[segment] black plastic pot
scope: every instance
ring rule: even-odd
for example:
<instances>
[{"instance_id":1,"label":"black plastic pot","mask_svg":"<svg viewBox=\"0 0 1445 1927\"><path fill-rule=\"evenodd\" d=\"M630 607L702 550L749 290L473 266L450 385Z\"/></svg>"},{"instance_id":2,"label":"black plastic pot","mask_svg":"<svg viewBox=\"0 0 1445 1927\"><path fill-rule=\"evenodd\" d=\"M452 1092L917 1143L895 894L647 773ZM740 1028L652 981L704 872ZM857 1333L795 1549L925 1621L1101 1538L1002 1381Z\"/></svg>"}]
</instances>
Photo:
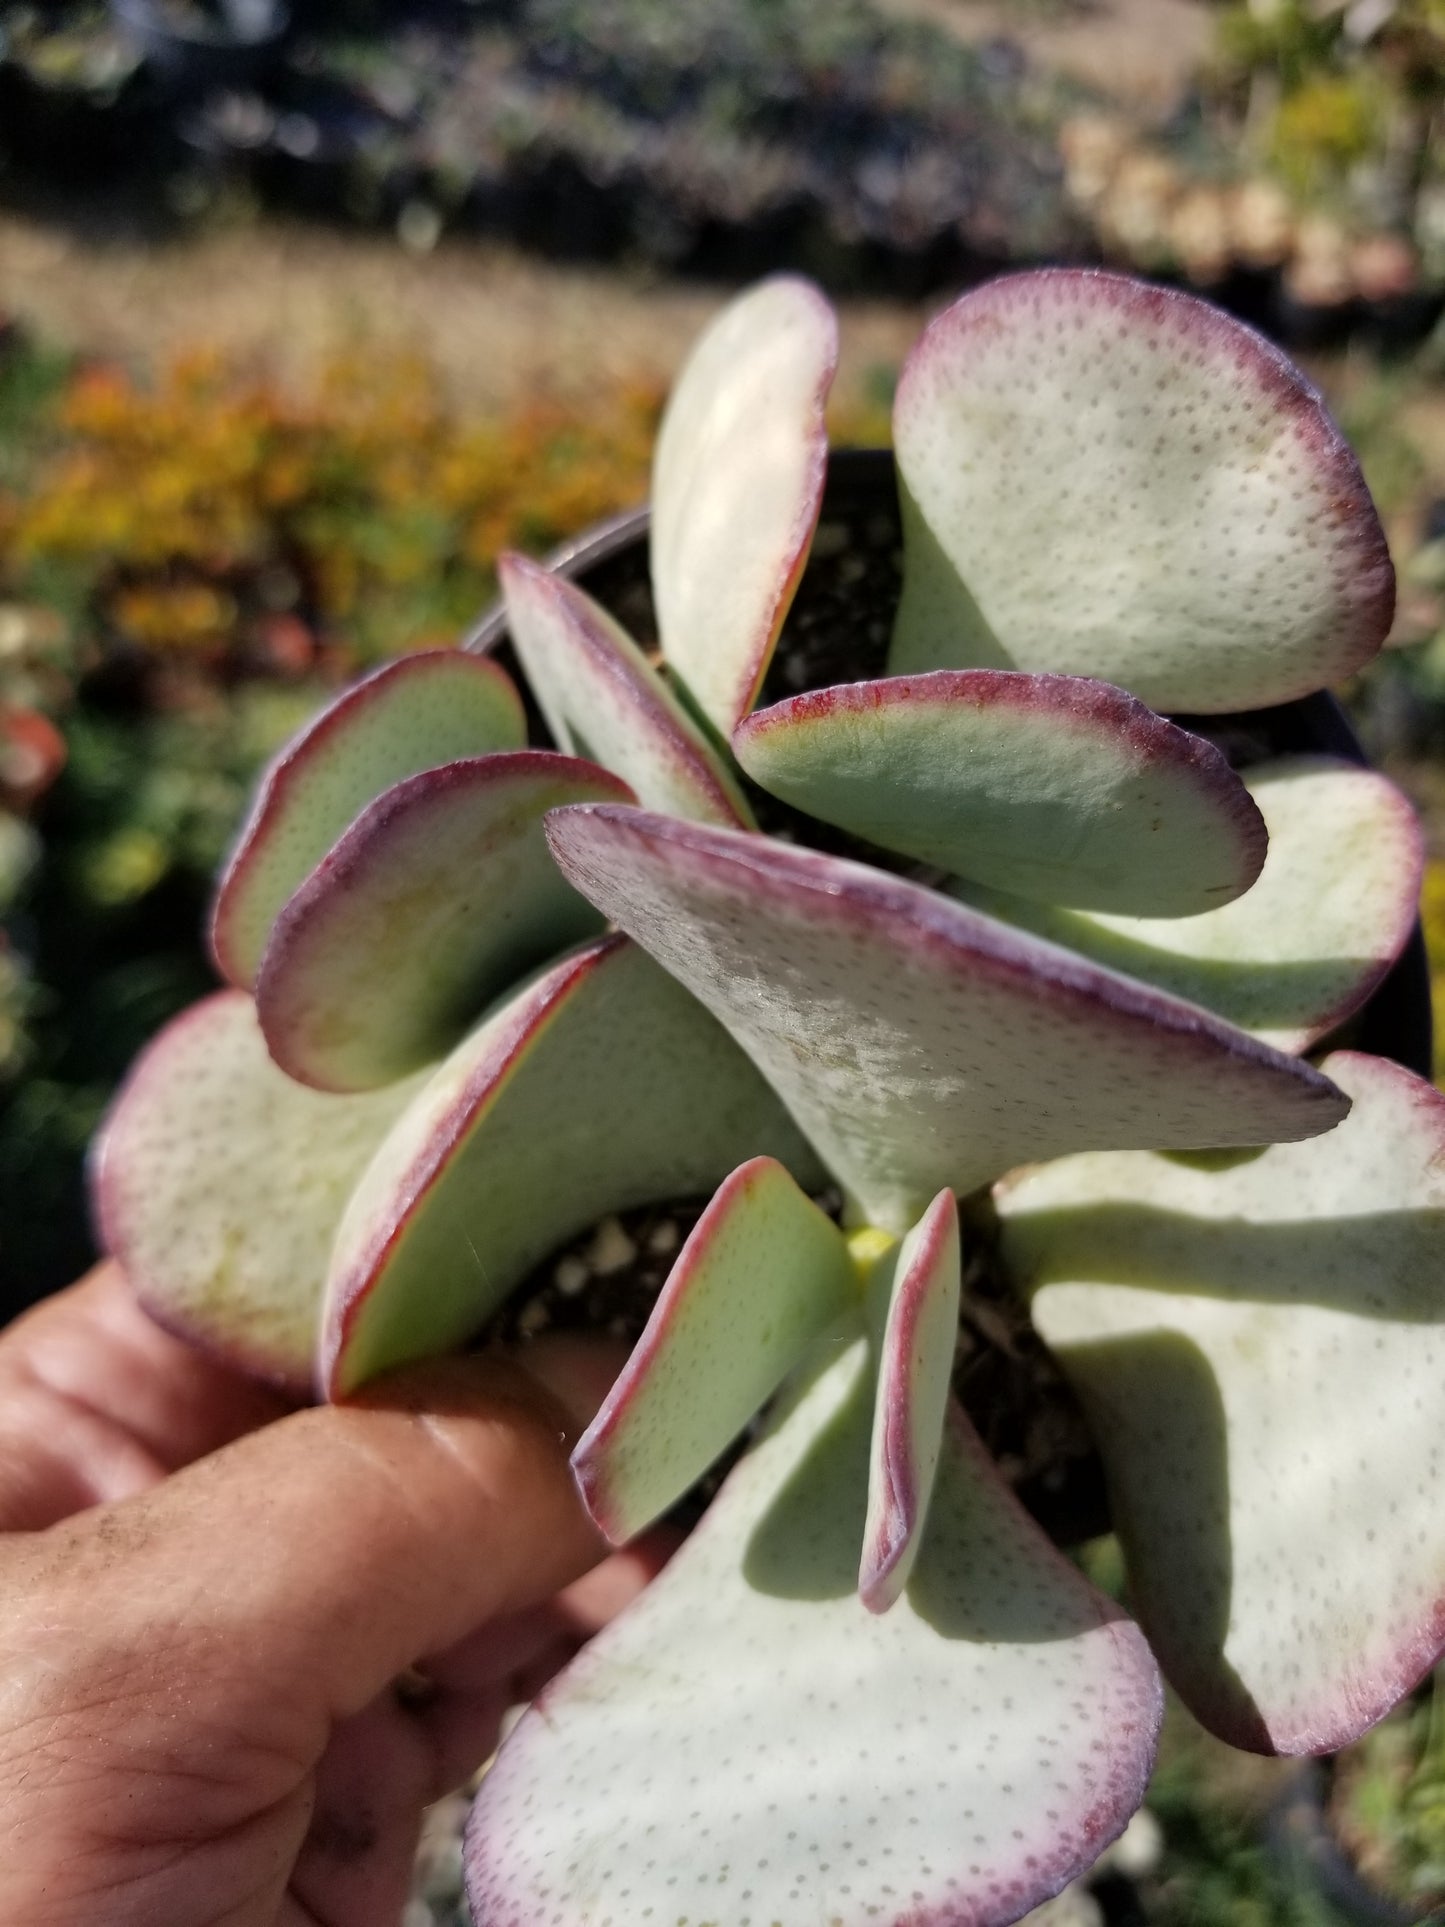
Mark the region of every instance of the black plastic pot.
<instances>
[{"instance_id":1,"label":"black plastic pot","mask_svg":"<svg viewBox=\"0 0 1445 1927\"><path fill-rule=\"evenodd\" d=\"M647 559L649 511L644 506L606 521L556 549L547 559L550 568L585 587L645 643L655 639ZM1254 762L1276 754L1315 753L1333 755L1366 767L1369 761L1339 703L1325 691L1277 707L1236 714L1180 718L1187 726L1221 741L1242 761ZM1427 1079L1432 1075L1433 1049L1429 972L1422 931L1418 923L1410 941L1387 977L1348 1028L1352 1046L1393 1060ZM887 548L892 555L901 541L895 465L887 449L840 449L831 454L821 520L868 526L876 543L881 518L891 533ZM499 604L488 612L463 642L470 651L511 657L504 608ZM806 609L814 567L810 562L800 584L794 613ZM882 673L880 664L853 673Z\"/></svg>"}]
</instances>

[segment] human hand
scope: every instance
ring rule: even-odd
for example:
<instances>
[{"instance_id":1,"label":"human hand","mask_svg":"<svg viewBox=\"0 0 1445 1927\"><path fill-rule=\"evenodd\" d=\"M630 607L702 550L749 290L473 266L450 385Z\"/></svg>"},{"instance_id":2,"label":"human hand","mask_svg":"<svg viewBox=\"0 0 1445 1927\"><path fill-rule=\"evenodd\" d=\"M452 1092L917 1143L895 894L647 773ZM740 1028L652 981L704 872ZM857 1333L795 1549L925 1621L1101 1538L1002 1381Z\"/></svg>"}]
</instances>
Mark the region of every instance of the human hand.
<instances>
[{"instance_id":1,"label":"human hand","mask_svg":"<svg viewBox=\"0 0 1445 1927\"><path fill-rule=\"evenodd\" d=\"M655 1563L644 1553L615 1555L575 1584L605 1551L574 1493L566 1452L622 1362L606 1348L557 1336L528 1348L528 1369L492 1356L454 1360L398 1375L351 1405L297 1411L153 1326L110 1267L21 1318L0 1341L0 1921L21 1927L396 1927L405 1900L421 1809L470 1773L495 1743L501 1712L529 1693L642 1585Z\"/></svg>"}]
</instances>

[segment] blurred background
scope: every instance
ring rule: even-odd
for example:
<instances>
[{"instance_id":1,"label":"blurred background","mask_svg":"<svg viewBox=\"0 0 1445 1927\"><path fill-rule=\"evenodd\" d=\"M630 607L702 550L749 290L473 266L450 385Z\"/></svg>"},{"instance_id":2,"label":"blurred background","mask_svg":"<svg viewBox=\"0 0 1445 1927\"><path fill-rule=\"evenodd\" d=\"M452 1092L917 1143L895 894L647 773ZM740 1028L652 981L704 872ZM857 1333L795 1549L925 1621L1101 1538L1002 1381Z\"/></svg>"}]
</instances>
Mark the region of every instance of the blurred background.
<instances>
[{"instance_id":1,"label":"blurred background","mask_svg":"<svg viewBox=\"0 0 1445 1927\"><path fill-rule=\"evenodd\" d=\"M897 365L928 314L963 286L1005 267L1049 261L1111 263L1201 291L1276 337L1319 382L1360 454L1389 531L1403 590L1392 648L1347 697L1368 749L1415 797L1430 831L1427 932L1445 956L1445 0L189 0L0 0L0 1312L72 1278L92 1252L82 1187L83 1147L118 1077L142 1040L211 981L199 936L210 882L258 765L338 684L384 656L454 642L493 597L492 557L505 545L537 552L645 494L652 436L670 375L711 310L739 283L781 266L815 275L841 303L845 344L834 439L884 442ZM1053 1921L1310 1927L1445 1916L1445 1714L1426 1691L1342 1759L1306 1772L1218 1751L1176 1716L1151 1804L1092 1882L1052 1906ZM420 1881L416 1922L457 1921L454 1825L441 1823Z\"/></svg>"}]
</instances>

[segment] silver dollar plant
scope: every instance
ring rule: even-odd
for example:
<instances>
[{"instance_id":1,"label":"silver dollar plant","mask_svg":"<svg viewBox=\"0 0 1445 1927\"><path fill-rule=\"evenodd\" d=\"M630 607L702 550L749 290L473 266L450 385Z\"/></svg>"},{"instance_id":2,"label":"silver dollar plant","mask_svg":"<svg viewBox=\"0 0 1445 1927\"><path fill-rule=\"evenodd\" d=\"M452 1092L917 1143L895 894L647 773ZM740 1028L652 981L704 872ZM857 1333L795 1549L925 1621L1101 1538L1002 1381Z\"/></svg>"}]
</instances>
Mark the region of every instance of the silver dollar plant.
<instances>
[{"instance_id":1,"label":"silver dollar plant","mask_svg":"<svg viewBox=\"0 0 1445 1927\"><path fill-rule=\"evenodd\" d=\"M468 1836L470 1897L482 1927L865 1927L1013 1921L1090 1864L1142 1800L1157 1740L1163 1671L1202 1722L1238 1747L1293 1754L1340 1747L1386 1713L1444 1646L1445 1098L1397 1064L1344 1048L1317 1056L1388 973L1414 922L1422 843L1408 804L1382 776L1324 756L1273 758L1237 772L1216 743L1169 720L1273 706L1351 674L1379 650L1392 617L1393 573L1361 473L1312 388L1270 345L1196 299L1108 275L1050 270L984 285L930 325L901 375L894 426L905 566L885 675L758 701L819 517L837 328L817 290L786 277L746 292L706 331L672 395L657 449L650 547L660 661L578 588L519 556L502 560L508 627L551 743L530 748L519 692L489 659L443 651L397 661L343 694L269 769L218 890L212 947L229 986L170 1025L137 1064L101 1135L94 1178L105 1237L157 1318L272 1379L340 1398L389 1366L463 1344L548 1254L613 1210L711 1192L628 1365L574 1457L582 1498L616 1544L644 1530L766 1413L706 1517L660 1578L522 1717L484 1781ZM981 1237L1081 1399L1106 1471L1136 1618L1094 1590L1020 1508L949 1389L967 1242ZM758 828L785 803L788 838Z\"/></svg>"}]
</instances>

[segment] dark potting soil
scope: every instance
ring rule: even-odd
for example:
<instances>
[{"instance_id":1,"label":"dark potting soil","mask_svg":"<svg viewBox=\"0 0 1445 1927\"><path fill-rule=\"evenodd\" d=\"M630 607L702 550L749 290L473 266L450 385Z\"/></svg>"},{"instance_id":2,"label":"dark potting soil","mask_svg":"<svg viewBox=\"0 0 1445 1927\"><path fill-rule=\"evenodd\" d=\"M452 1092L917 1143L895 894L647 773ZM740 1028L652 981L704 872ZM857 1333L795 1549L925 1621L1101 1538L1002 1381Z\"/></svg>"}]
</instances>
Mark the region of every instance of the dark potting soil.
<instances>
[{"instance_id":1,"label":"dark potting soil","mask_svg":"<svg viewBox=\"0 0 1445 1927\"><path fill-rule=\"evenodd\" d=\"M565 1331L604 1335L635 1343L678 1254L708 1204L706 1197L638 1208L611 1216L564 1246L537 1268L499 1314L490 1335L506 1343L523 1343L545 1332Z\"/></svg>"},{"instance_id":2,"label":"dark potting soil","mask_svg":"<svg viewBox=\"0 0 1445 1927\"><path fill-rule=\"evenodd\" d=\"M875 487L880 474L867 451L856 468L853 455L835 456L820 520L802 577L756 706L764 707L809 690L884 676L893 619L901 588L902 552L896 497ZM760 828L767 835L851 859L925 885L941 883L944 873L807 816L737 773ZM632 544L584 573L587 591L608 608L637 642L657 661L657 632L645 542ZM512 674L518 670L505 647L497 656Z\"/></svg>"},{"instance_id":3,"label":"dark potting soil","mask_svg":"<svg viewBox=\"0 0 1445 1927\"><path fill-rule=\"evenodd\" d=\"M896 498L877 494L876 482L892 473L888 458L876 467L871 454L847 451L834 459L818 529L758 702L763 707L809 689L884 675L889 637L901 587L902 553ZM582 579L589 593L606 606L645 650L655 652L658 640L645 541L637 541L585 570Z\"/></svg>"},{"instance_id":4,"label":"dark potting soil","mask_svg":"<svg viewBox=\"0 0 1445 1927\"><path fill-rule=\"evenodd\" d=\"M895 508L845 499L824 510L799 590L760 694L761 707L811 689L883 677L902 578L901 536Z\"/></svg>"}]
</instances>

